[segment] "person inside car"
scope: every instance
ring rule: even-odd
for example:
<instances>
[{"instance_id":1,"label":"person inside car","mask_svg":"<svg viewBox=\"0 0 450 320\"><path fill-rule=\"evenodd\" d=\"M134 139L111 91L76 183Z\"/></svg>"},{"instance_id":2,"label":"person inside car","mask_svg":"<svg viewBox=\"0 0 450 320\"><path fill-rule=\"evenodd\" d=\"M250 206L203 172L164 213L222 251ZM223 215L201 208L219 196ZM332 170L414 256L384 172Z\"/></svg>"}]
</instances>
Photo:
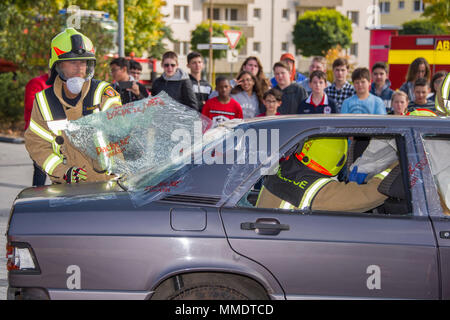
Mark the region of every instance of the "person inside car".
<instances>
[{"instance_id":1,"label":"person inside car","mask_svg":"<svg viewBox=\"0 0 450 320\"><path fill-rule=\"evenodd\" d=\"M302 148L298 150L281 162L275 175L269 175L265 179L256 204L258 208L275 208L309 210L359 212L365 212L382 205L388 197L378 191L378 187L390 170L390 168L374 176L367 184L359 185L354 182L347 183L338 181L333 178L338 174L346 162L348 145L347 138L341 137L320 137L307 139Z\"/></svg>"}]
</instances>

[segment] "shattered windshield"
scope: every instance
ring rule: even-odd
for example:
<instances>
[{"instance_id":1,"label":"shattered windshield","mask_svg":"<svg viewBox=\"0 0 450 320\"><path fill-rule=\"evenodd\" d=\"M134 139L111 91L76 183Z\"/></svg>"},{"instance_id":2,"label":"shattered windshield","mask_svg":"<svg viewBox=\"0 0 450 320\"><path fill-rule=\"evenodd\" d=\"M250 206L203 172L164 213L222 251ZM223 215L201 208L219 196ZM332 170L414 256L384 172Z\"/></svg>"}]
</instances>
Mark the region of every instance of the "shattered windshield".
<instances>
[{"instance_id":1,"label":"shattered windshield","mask_svg":"<svg viewBox=\"0 0 450 320\"><path fill-rule=\"evenodd\" d=\"M74 121L70 121L65 132L73 145L83 153L93 159L96 171L110 173L121 177L119 184L129 191L147 190L158 186L162 182L181 170L185 173L195 165L195 155L206 147L219 143L230 129L225 126L211 128L211 120L205 117L196 111L177 102L168 96L164 91L158 95L89 115Z\"/></svg>"}]
</instances>

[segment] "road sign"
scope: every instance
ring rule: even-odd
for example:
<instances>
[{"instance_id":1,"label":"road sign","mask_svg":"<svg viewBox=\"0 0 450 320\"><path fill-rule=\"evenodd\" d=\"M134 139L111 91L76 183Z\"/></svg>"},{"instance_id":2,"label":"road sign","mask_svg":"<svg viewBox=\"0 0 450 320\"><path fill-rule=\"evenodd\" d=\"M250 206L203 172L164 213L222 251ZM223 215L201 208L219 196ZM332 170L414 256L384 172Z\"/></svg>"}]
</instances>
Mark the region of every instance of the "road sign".
<instances>
[{"instance_id":1,"label":"road sign","mask_svg":"<svg viewBox=\"0 0 450 320\"><path fill-rule=\"evenodd\" d=\"M224 37L212 37L212 43L215 44L228 44L228 38Z\"/></svg>"},{"instance_id":2,"label":"road sign","mask_svg":"<svg viewBox=\"0 0 450 320\"><path fill-rule=\"evenodd\" d=\"M242 34L242 32L237 30L224 30L224 33L225 35L228 39L228 43L230 47L230 49L234 49L238 43Z\"/></svg>"},{"instance_id":3,"label":"road sign","mask_svg":"<svg viewBox=\"0 0 450 320\"><path fill-rule=\"evenodd\" d=\"M238 61L238 51L234 49L232 50L228 50L227 53L227 62L230 63L237 63Z\"/></svg>"},{"instance_id":4,"label":"road sign","mask_svg":"<svg viewBox=\"0 0 450 320\"><path fill-rule=\"evenodd\" d=\"M212 46L212 49L215 50L225 50L229 49L229 46L226 44L215 44L213 42ZM209 44L198 44L197 47L198 50L209 50Z\"/></svg>"}]
</instances>

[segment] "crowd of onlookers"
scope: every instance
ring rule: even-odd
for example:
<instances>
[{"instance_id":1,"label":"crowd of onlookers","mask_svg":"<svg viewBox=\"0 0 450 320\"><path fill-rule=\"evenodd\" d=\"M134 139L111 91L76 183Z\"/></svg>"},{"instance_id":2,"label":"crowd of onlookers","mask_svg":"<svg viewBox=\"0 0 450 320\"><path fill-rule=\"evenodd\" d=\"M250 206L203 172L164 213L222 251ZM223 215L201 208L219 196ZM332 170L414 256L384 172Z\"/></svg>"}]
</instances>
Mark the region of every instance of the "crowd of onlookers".
<instances>
[{"instance_id":1,"label":"crowd of onlookers","mask_svg":"<svg viewBox=\"0 0 450 320\"><path fill-rule=\"evenodd\" d=\"M348 80L349 64L346 59L338 58L332 63L333 83L327 80L327 61L325 57L317 56L312 59L307 77L296 70L295 56L286 52L273 66L274 77L270 79L266 77L260 59L251 55L244 60L235 79L220 76L215 79L215 90L202 76L205 61L199 52L191 52L187 57L187 66L189 74L179 67L178 58L175 52L171 51L164 53L161 63L164 71L161 76L154 80L150 91L139 81L143 70L139 62L121 57L113 59L109 64L113 82L113 87L121 96L122 104L143 99L150 95L154 96L163 91L177 101L200 112L212 120L214 124L236 118L248 118L288 114L324 114L343 113L388 114L402 115L414 112L435 111L435 99L438 88L448 72L443 71L437 72L432 76L429 64L424 58L417 58L409 65L405 83L396 91L392 90L387 66L383 61L373 64L371 72L368 68L357 68L351 74L351 84ZM46 74L31 80L26 86L25 105L25 130L29 124L34 95L38 92L49 87L46 83L50 75ZM34 175L33 186L45 183L45 172L38 177Z\"/></svg>"},{"instance_id":2,"label":"crowd of onlookers","mask_svg":"<svg viewBox=\"0 0 450 320\"><path fill-rule=\"evenodd\" d=\"M296 70L296 62L293 54L285 53L273 66L274 77L270 79L266 78L261 62L257 56L249 56L243 63L235 79L220 76L215 79L215 90L202 76L204 65L202 54L192 51L187 57L188 74L179 67L177 54L169 50L162 56L163 74L153 82L151 90L152 96L164 91L181 103L197 110L211 119L215 123L235 118L249 118L285 114L355 113L376 114L393 114L402 115L417 109L424 108L434 111L434 101L437 88L446 75L443 71L435 73L432 78L428 62L423 58L416 58L409 67L405 83L396 91L392 90L387 66L383 61L373 64L371 72L368 68L356 68L351 74L351 83L347 80L349 73L349 62L343 58L338 58L332 63L333 83L327 80L327 62L325 57L317 56L312 59L307 77ZM127 81L126 77L118 79L117 73L122 72L114 69L122 68L128 63L135 63L128 66L130 80L138 80L137 76L143 68L134 61L129 61L123 58L117 58L111 62L111 69L116 88L121 94L124 103L141 99L147 96L144 92L145 88L134 85L125 89L120 89L120 81Z\"/></svg>"}]
</instances>

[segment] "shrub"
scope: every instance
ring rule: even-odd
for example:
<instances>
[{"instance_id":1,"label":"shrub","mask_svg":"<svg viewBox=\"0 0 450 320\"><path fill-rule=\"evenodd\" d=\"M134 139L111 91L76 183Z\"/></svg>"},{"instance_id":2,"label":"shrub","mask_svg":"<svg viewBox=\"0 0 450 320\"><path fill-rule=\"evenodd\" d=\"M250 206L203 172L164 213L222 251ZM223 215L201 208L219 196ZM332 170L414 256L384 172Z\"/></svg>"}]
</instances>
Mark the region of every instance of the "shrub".
<instances>
[{"instance_id":1,"label":"shrub","mask_svg":"<svg viewBox=\"0 0 450 320\"><path fill-rule=\"evenodd\" d=\"M30 77L22 73L15 73L9 72L7 73L0 73L0 121L3 126L13 126L14 123L23 120L24 114L24 97L25 87Z\"/></svg>"}]
</instances>

